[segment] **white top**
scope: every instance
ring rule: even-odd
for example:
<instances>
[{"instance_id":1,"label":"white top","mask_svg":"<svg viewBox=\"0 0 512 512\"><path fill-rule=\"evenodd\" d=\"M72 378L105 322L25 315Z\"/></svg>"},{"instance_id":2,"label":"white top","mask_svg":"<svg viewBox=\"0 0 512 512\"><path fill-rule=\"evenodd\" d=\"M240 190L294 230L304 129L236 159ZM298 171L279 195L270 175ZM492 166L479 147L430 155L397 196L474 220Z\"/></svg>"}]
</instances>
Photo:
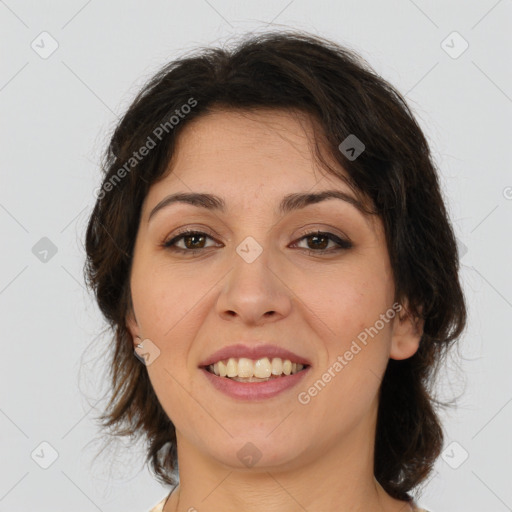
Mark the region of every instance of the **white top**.
<instances>
[{"instance_id":1,"label":"white top","mask_svg":"<svg viewBox=\"0 0 512 512\"><path fill-rule=\"evenodd\" d=\"M167 498L167 496L163 499L148 512L162 512L164 504Z\"/></svg>"}]
</instances>

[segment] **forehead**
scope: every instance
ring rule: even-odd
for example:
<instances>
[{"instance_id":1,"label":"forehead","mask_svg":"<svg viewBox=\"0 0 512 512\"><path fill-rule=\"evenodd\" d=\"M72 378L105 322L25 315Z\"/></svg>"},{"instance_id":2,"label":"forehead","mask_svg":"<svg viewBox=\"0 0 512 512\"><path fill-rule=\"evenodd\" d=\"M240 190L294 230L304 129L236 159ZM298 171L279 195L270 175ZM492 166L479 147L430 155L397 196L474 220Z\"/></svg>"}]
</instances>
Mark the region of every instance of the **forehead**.
<instances>
[{"instance_id":1,"label":"forehead","mask_svg":"<svg viewBox=\"0 0 512 512\"><path fill-rule=\"evenodd\" d=\"M153 196L178 188L188 187L194 190L199 187L220 192L236 189L240 195L244 193L290 191L294 189L303 192L320 184L346 191L351 189L341 179L326 172L315 158L315 134L312 121L304 112L262 109L255 111L215 111L194 120L185 126L177 139L174 153L165 177L152 187ZM340 174L348 176L338 163L331 161L339 170ZM323 156L329 159L325 151Z\"/></svg>"},{"instance_id":2,"label":"forehead","mask_svg":"<svg viewBox=\"0 0 512 512\"><path fill-rule=\"evenodd\" d=\"M375 230L373 215L368 215L368 204L364 197L353 190L344 180L348 175L344 168L329 155L328 151L323 151L322 140L317 141L327 164L336 168L340 176L327 172L316 156L314 122L305 114L301 113L266 109L257 111L216 111L196 119L185 125L177 140L173 155L165 176L151 187L144 202L142 217L147 222L160 210L176 203L200 206L206 209L221 211L229 215L241 213L255 218L267 215L266 209L276 218L294 210L334 197L342 199L345 205L352 205L364 218L370 229Z\"/></svg>"}]
</instances>

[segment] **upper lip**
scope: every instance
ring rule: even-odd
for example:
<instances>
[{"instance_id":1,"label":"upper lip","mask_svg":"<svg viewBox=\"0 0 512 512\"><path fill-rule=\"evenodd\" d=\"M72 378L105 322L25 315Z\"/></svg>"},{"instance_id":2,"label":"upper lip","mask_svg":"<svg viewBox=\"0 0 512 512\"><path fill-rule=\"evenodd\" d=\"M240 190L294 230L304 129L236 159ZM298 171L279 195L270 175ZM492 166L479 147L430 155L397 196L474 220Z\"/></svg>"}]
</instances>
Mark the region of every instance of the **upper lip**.
<instances>
[{"instance_id":1,"label":"upper lip","mask_svg":"<svg viewBox=\"0 0 512 512\"><path fill-rule=\"evenodd\" d=\"M230 358L246 358L256 360L266 357L273 358L289 359L293 363L297 363L309 366L310 362L306 359L298 355L291 351L275 345L266 344L254 345L236 344L222 348L209 356L200 363L199 366L208 366L222 360L226 360Z\"/></svg>"}]
</instances>

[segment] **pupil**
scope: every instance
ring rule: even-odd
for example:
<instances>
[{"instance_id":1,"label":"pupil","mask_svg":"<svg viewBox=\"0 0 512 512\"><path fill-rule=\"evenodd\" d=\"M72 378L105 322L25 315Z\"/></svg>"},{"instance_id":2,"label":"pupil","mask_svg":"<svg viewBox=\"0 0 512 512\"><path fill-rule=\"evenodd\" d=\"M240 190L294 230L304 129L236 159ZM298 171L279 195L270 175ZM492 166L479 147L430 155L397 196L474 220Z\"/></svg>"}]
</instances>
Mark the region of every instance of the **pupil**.
<instances>
[{"instance_id":1,"label":"pupil","mask_svg":"<svg viewBox=\"0 0 512 512\"><path fill-rule=\"evenodd\" d=\"M185 244L187 247L188 248L195 248L195 244L193 243L188 243L190 240L198 238L200 239L204 239L204 236L196 234L192 234L194 235L188 235L185 240L186 241Z\"/></svg>"},{"instance_id":2,"label":"pupil","mask_svg":"<svg viewBox=\"0 0 512 512\"><path fill-rule=\"evenodd\" d=\"M325 241L327 241L327 244L320 244L323 246L320 248L324 249L328 243L327 237L320 235L312 235L312 237L311 238L317 241L319 240L317 239L322 239ZM315 247L318 248L318 245Z\"/></svg>"}]
</instances>

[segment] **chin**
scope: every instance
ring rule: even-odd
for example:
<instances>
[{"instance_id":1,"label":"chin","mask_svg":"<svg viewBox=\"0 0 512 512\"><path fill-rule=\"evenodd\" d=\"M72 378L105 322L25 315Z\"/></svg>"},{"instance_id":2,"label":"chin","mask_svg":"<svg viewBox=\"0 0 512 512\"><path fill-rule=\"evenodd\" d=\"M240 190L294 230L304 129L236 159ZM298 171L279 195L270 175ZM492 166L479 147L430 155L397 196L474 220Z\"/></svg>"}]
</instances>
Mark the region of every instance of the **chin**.
<instances>
[{"instance_id":1,"label":"chin","mask_svg":"<svg viewBox=\"0 0 512 512\"><path fill-rule=\"evenodd\" d=\"M223 443L215 444L215 450L211 455L222 464L230 468L237 469L250 469L256 471L266 471L274 469L288 469L296 465L300 466L298 459L302 452L301 447L305 446L305 444L292 443L283 439L278 436L273 437L273 434L268 435L268 430L266 433L256 434L251 436L246 434L243 436L226 439ZM209 450L211 453L212 443L209 443Z\"/></svg>"}]
</instances>

